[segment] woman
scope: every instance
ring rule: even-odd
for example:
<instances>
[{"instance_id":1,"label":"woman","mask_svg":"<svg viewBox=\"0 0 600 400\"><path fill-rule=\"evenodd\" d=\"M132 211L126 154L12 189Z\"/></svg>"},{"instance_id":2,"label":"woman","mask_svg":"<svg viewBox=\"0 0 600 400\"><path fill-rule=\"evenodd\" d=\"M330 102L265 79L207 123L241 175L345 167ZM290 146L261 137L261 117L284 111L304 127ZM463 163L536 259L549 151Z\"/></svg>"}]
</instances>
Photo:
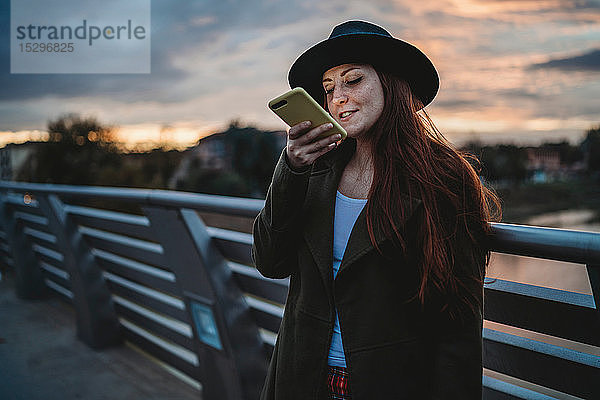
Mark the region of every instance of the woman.
<instances>
[{"instance_id":1,"label":"woman","mask_svg":"<svg viewBox=\"0 0 600 400\"><path fill-rule=\"evenodd\" d=\"M482 336L483 279L489 253L485 246L489 218L488 199L497 204L497 199L482 186L473 168L439 133L423 111L417 112L434 99L439 86L437 71L427 57L414 46L393 37L381 27L364 21L349 21L334 28L329 38L305 51L292 65L289 75L290 87L302 86L347 130L348 138L338 144L339 137L316 138L330 127L301 123L289 128L287 144L277 165L263 209L254 222L253 256L258 270L268 278L291 278L284 314L262 395L262 399L481 399L482 379Z\"/></svg>"}]
</instances>

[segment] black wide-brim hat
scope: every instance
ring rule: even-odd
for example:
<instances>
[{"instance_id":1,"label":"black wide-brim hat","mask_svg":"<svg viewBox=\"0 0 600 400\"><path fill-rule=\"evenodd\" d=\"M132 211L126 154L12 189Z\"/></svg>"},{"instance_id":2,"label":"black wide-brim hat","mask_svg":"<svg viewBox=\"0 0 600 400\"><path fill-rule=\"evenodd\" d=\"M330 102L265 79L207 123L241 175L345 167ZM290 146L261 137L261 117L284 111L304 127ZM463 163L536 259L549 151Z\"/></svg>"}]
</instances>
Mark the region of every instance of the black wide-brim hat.
<instances>
[{"instance_id":1,"label":"black wide-brim hat","mask_svg":"<svg viewBox=\"0 0 600 400\"><path fill-rule=\"evenodd\" d=\"M327 39L313 46L300 55L290 68L288 79L291 88L300 87L304 88L319 104L323 104L324 96L324 90L322 84L322 76L324 72L336 66L349 63L364 64L369 64L377 69L389 72L399 77L408 83L414 95L419 98L424 106L428 105L435 97L439 88L439 76L433 64L425 54L414 45L394 37L380 26L364 21L347 21L335 27Z\"/></svg>"}]
</instances>

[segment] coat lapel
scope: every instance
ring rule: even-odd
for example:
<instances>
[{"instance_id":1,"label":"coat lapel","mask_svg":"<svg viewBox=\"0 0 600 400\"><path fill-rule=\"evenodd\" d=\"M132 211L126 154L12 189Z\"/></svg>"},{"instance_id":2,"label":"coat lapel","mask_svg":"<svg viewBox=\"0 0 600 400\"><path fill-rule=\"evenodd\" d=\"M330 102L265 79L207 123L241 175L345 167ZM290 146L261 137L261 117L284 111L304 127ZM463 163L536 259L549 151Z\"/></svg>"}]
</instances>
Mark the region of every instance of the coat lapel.
<instances>
[{"instance_id":1,"label":"coat lapel","mask_svg":"<svg viewBox=\"0 0 600 400\"><path fill-rule=\"evenodd\" d=\"M332 266L333 262L333 234L334 212L336 191L345 166L354 153L356 145L354 139L348 138L337 149L322 156L314 165L311 175L306 197L304 213L305 218L304 229L304 238L314 259L327 290L331 293L333 274Z\"/></svg>"},{"instance_id":2,"label":"coat lapel","mask_svg":"<svg viewBox=\"0 0 600 400\"><path fill-rule=\"evenodd\" d=\"M354 225L346 247L340 268L338 272L338 277L352 266L362 256L376 248L371 241L368 231L366 214L367 210L367 205L365 205L358 217ZM405 210L404 221L408 221L421 201L417 199L406 196L402 196L399 200ZM383 242L388 239L380 229L375 229L374 235L376 244L380 247Z\"/></svg>"},{"instance_id":3,"label":"coat lapel","mask_svg":"<svg viewBox=\"0 0 600 400\"><path fill-rule=\"evenodd\" d=\"M348 137L339 148L321 157L315 164L313 168L307 193L304 212L305 217L304 236L310 251L316 263L326 288L330 292L332 291L333 271L333 230L336 192L344 169L356 149L356 143L354 139ZM374 249L368 233L366 215L366 205L359 215L349 238L338 275L352 266L363 255ZM406 211L405 220L408 220L421 201L407 196L402 196L400 199ZM378 247L387 239L380 230L375 230L375 237Z\"/></svg>"}]
</instances>

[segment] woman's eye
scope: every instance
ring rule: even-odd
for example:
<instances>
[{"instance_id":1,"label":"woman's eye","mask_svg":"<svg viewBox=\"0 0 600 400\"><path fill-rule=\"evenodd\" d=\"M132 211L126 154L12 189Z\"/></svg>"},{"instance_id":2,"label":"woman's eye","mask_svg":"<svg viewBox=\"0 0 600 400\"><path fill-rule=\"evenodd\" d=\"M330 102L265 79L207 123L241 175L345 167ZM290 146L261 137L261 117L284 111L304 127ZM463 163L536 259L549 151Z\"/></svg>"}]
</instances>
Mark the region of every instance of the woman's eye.
<instances>
[{"instance_id":1,"label":"woman's eye","mask_svg":"<svg viewBox=\"0 0 600 400\"><path fill-rule=\"evenodd\" d=\"M362 77L361 77L354 79L347 82L347 84L353 85L356 84L362 80Z\"/></svg>"},{"instance_id":2,"label":"woman's eye","mask_svg":"<svg viewBox=\"0 0 600 400\"><path fill-rule=\"evenodd\" d=\"M355 79L347 81L346 84L350 85L354 85L358 83L362 80L363 77L362 76ZM324 88L325 94L329 94L333 93L334 88L329 88L331 89Z\"/></svg>"}]
</instances>

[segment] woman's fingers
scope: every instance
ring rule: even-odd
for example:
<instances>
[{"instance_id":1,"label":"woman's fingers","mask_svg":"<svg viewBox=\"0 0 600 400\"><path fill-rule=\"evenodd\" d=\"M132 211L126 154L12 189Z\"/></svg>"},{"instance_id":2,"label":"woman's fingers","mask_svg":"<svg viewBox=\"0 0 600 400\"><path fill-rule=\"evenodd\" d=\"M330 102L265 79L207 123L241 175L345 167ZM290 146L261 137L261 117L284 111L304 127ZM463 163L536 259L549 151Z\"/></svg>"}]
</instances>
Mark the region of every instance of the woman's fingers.
<instances>
[{"instance_id":1,"label":"woman's fingers","mask_svg":"<svg viewBox=\"0 0 600 400\"><path fill-rule=\"evenodd\" d=\"M293 126L289 129L288 134L289 139L294 140L298 140L298 143L304 144L309 143L313 141L317 138L323 133L333 128L333 123L327 123L323 124L311 129L311 121L303 121Z\"/></svg>"},{"instance_id":2,"label":"woman's fingers","mask_svg":"<svg viewBox=\"0 0 600 400\"><path fill-rule=\"evenodd\" d=\"M324 149L327 149L330 145L334 144L341 139L341 135L336 133L335 135L331 135L309 144L306 147L308 153L310 154L317 153Z\"/></svg>"},{"instance_id":3,"label":"woman's fingers","mask_svg":"<svg viewBox=\"0 0 600 400\"><path fill-rule=\"evenodd\" d=\"M300 136L296 139L297 143L302 145L306 145L316 141L320 135L334 127L331 123L326 123L309 130L309 131L304 134Z\"/></svg>"},{"instance_id":4,"label":"woman's fingers","mask_svg":"<svg viewBox=\"0 0 600 400\"><path fill-rule=\"evenodd\" d=\"M291 127L290 128L288 132L288 138L294 140L301 136L309 129L311 125L311 121L303 121Z\"/></svg>"},{"instance_id":5,"label":"woman's fingers","mask_svg":"<svg viewBox=\"0 0 600 400\"><path fill-rule=\"evenodd\" d=\"M302 130L301 128L297 128L288 133L288 141L286 150L289 161L293 167L298 168L310 165L320 156L336 147L336 142L341 139L341 135L337 134L318 139L319 136L331 128L331 124L324 124L316 128L312 129L296 139L292 139L294 134L299 135Z\"/></svg>"}]
</instances>

